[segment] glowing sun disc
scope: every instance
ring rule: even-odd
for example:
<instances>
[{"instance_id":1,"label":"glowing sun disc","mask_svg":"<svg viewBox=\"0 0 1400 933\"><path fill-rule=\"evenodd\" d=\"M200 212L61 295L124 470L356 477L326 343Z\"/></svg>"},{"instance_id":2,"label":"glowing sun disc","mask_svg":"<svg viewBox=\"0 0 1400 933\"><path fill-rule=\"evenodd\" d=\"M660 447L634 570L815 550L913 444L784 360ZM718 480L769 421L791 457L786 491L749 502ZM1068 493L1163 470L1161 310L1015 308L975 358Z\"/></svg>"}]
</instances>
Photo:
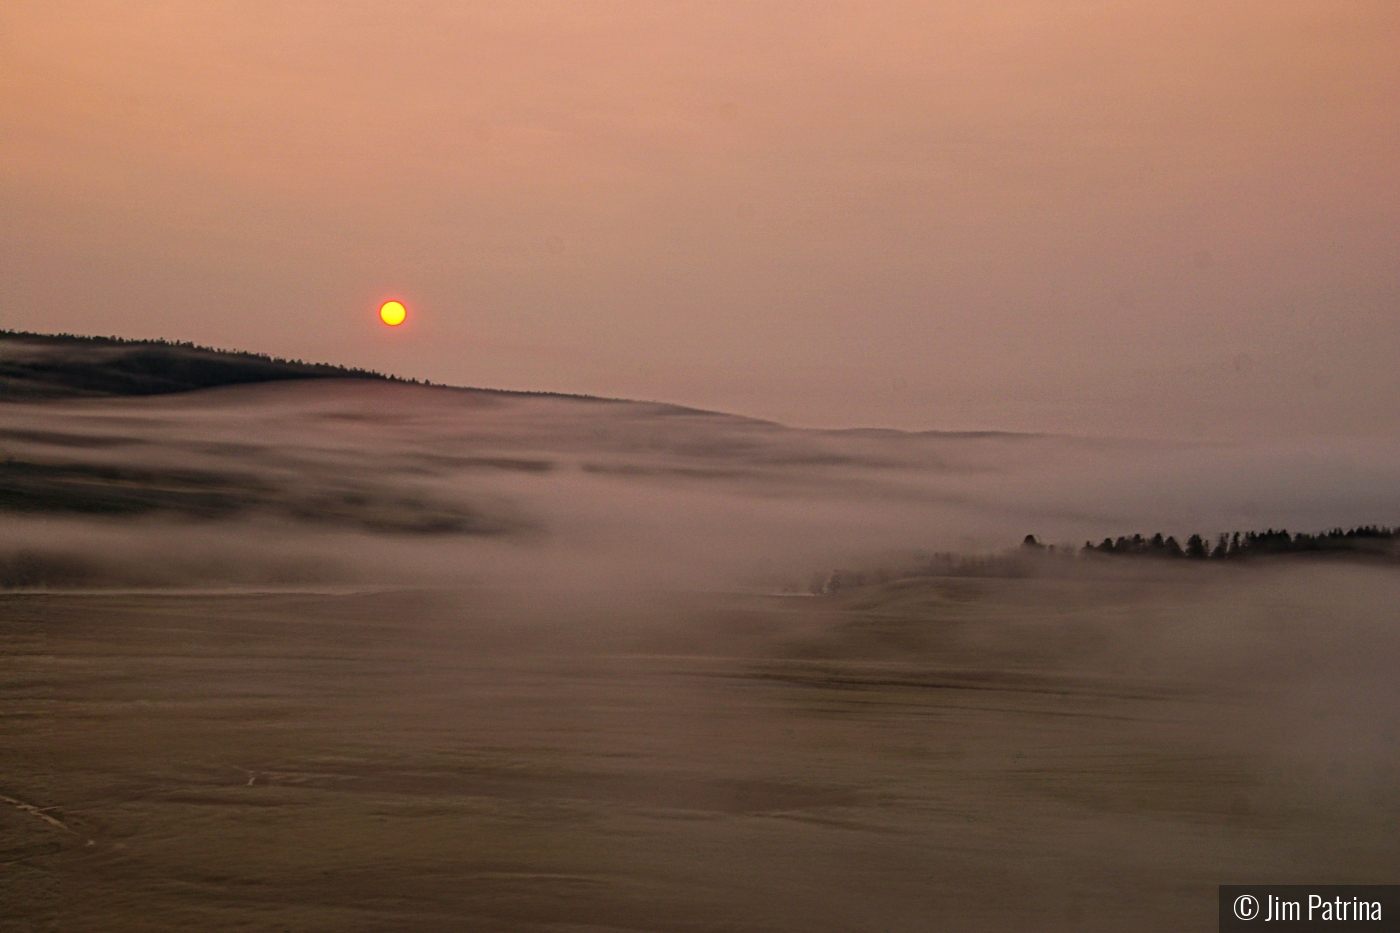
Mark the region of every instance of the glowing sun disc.
<instances>
[{"instance_id":1,"label":"glowing sun disc","mask_svg":"<svg viewBox=\"0 0 1400 933\"><path fill-rule=\"evenodd\" d=\"M399 301L392 300L384 303L379 310L379 316L386 325L397 326L404 322L406 315L406 307Z\"/></svg>"}]
</instances>

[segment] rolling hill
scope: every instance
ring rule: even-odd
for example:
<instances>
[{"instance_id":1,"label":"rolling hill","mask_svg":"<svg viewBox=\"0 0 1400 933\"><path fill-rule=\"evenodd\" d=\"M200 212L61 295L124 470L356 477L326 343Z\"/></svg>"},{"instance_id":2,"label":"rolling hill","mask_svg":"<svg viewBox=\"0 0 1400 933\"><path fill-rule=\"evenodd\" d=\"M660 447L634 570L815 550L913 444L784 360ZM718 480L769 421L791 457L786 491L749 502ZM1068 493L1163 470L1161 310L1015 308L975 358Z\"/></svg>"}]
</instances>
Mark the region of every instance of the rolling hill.
<instances>
[{"instance_id":1,"label":"rolling hill","mask_svg":"<svg viewBox=\"0 0 1400 933\"><path fill-rule=\"evenodd\" d=\"M292 380L335 378L400 381L393 377L361 369L281 359L254 353L228 351L160 340L127 340L119 338L45 334L0 330L0 400L31 400L63 398L159 395L222 386Z\"/></svg>"}]
</instances>

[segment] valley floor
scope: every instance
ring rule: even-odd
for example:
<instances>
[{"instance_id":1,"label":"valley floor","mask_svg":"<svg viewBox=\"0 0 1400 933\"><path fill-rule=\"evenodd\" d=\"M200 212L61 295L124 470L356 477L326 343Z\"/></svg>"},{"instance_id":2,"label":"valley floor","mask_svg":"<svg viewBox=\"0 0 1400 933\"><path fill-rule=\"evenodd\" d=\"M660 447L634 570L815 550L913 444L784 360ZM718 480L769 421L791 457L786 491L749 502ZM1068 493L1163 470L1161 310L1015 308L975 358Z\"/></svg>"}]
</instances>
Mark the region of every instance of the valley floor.
<instances>
[{"instance_id":1,"label":"valley floor","mask_svg":"<svg viewBox=\"0 0 1400 933\"><path fill-rule=\"evenodd\" d=\"M1397 742L1392 570L1297 566L1286 571L1026 580L917 579L815 599L690 593L615 610L480 590L385 590L371 593L11 594L0 597L0 829L0 929L86 931L650 930L654 931L1213 930L1218 883L1394 880L1400 861L1400 746Z\"/></svg>"}]
</instances>

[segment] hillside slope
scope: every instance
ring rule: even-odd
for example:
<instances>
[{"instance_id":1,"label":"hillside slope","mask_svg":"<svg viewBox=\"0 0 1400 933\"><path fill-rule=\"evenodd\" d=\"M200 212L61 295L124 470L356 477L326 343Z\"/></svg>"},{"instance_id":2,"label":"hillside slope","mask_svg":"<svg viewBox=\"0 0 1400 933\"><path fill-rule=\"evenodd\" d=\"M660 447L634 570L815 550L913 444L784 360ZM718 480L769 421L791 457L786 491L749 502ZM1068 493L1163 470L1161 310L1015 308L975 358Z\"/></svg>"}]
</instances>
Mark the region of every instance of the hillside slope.
<instances>
[{"instance_id":1,"label":"hillside slope","mask_svg":"<svg viewBox=\"0 0 1400 933\"><path fill-rule=\"evenodd\" d=\"M347 367L285 360L258 354L224 351L163 341L137 341L111 338L0 331L0 400L31 400L61 398L158 395L220 386L290 380L332 378L392 379L378 373Z\"/></svg>"}]
</instances>

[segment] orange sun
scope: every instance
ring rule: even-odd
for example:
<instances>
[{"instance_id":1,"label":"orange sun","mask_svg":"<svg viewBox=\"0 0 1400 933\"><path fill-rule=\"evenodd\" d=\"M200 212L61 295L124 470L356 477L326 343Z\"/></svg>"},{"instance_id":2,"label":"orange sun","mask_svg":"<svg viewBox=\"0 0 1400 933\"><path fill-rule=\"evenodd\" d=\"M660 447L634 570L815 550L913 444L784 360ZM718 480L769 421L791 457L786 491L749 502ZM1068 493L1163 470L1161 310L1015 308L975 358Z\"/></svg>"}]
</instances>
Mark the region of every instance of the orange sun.
<instances>
[{"instance_id":1,"label":"orange sun","mask_svg":"<svg viewBox=\"0 0 1400 933\"><path fill-rule=\"evenodd\" d=\"M398 326L406 319L406 308L402 303L396 300L390 300L380 306L379 315L382 321L388 326Z\"/></svg>"}]
</instances>

